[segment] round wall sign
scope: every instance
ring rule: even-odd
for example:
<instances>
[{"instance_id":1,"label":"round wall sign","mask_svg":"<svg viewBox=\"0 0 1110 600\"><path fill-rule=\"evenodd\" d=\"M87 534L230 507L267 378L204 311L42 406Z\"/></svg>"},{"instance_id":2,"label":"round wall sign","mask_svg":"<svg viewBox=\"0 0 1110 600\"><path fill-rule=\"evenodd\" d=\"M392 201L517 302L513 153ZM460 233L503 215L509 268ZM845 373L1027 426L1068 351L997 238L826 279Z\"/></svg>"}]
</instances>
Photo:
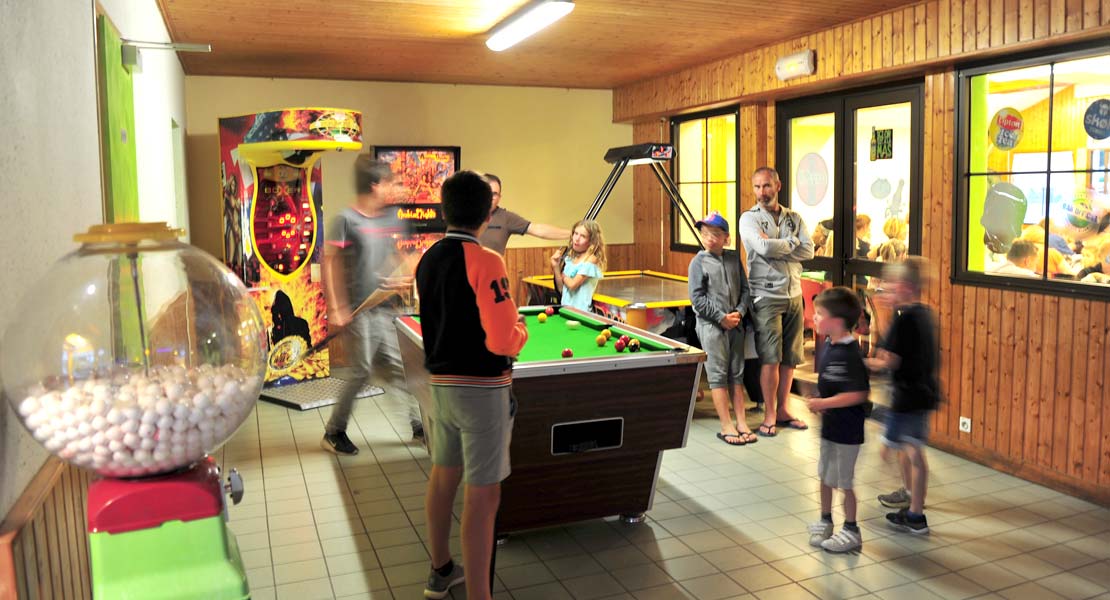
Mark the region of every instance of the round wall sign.
<instances>
[{"instance_id":1,"label":"round wall sign","mask_svg":"<svg viewBox=\"0 0 1110 600\"><path fill-rule=\"evenodd\" d=\"M1020 112L1016 109L1007 107L1001 109L992 117L988 131L990 142L1002 150L1011 150L1015 148L1022 138L1024 121Z\"/></svg>"},{"instance_id":2,"label":"round wall sign","mask_svg":"<svg viewBox=\"0 0 1110 600\"><path fill-rule=\"evenodd\" d=\"M1088 135L1096 140L1102 140L1110 137L1110 100L1106 99L1097 99L1091 103L1086 112L1084 118L1084 127Z\"/></svg>"},{"instance_id":3,"label":"round wall sign","mask_svg":"<svg viewBox=\"0 0 1110 600\"><path fill-rule=\"evenodd\" d=\"M827 164L818 153L806 153L799 161L796 170L795 183L799 197L807 206L816 206L823 201L828 190L829 176Z\"/></svg>"}]
</instances>

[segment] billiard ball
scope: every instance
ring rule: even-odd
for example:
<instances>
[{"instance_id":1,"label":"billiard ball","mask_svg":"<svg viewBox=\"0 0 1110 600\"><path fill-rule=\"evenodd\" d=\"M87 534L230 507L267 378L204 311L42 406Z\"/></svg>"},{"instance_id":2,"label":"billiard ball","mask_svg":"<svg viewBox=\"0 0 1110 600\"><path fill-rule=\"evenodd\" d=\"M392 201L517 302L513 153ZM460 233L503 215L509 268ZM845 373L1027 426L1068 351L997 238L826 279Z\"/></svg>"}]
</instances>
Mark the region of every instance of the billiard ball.
<instances>
[{"instance_id":1,"label":"billiard ball","mask_svg":"<svg viewBox=\"0 0 1110 600\"><path fill-rule=\"evenodd\" d=\"M620 335L619 341L623 342L626 347L628 345L630 341L630 337L626 335L622 335L621 337Z\"/></svg>"},{"instance_id":2,"label":"billiard ball","mask_svg":"<svg viewBox=\"0 0 1110 600\"><path fill-rule=\"evenodd\" d=\"M563 358L571 358L573 355L573 351L569 348L564 348L561 354Z\"/></svg>"},{"instance_id":3,"label":"billiard ball","mask_svg":"<svg viewBox=\"0 0 1110 600\"><path fill-rule=\"evenodd\" d=\"M554 308L549 306L545 309L544 313L548 316L550 316L554 315L555 311L555 309Z\"/></svg>"},{"instance_id":4,"label":"billiard ball","mask_svg":"<svg viewBox=\"0 0 1110 600\"><path fill-rule=\"evenodd\" d=\"M612 334L611 330L608 328L606 328L600 331L602 336L603 334L606 339L607 340L611 338Z\"/></svg>"},{"instance_id":5,"label":"billiard ball","mask_svg":"<svg viewBox=\"0 0 1110 600\"><path fill-rule=\"evenodd\" d=\"M580 322L575 320L568 320L564 323L568 329L578 329L580 326Z\"/></svg>"},{"instance_id":6,"label":"billiard ball","mask_svg":"<svg viewBox=\"0 0 1110 600\"><path fill-rule=\"evenodd\" d=\"M537 318L539 323L545 323L547 320L547 315L542 313L540 314L539 314Z\"/></svg>"},{"instance_id":7,"label":"billiard ball","mask_svg":"<svg viewBox=\"0 0 1110 600\"><path fill-rule=\"evenodd\" d=\"M641 346L640 341L636 339L633 339L628 342L627 347L630 352L636 352L640 350Z\"/></svg>"},{"instance_id":8,"label":"billiard ball","mask_svg":"<svg viewBox=\"0 0 1110 600\"><path fill-rule=\"evenodd\" d=\"M600 334L596 337L595 341L599 347L603 346L607 343L608 339L605 335Z\"/></svg>"},{"instance_id":9,"label":"billiard ball","mask_svg":"<svg viewBox=\"0 0 1110 600\"><path fill-rule=\"evenodd\" d=\"M626 346L626 345L623 341L619 340L614 344L614 348L619 354L619 352L623 352Z\"/></svg>"}]
</instances>

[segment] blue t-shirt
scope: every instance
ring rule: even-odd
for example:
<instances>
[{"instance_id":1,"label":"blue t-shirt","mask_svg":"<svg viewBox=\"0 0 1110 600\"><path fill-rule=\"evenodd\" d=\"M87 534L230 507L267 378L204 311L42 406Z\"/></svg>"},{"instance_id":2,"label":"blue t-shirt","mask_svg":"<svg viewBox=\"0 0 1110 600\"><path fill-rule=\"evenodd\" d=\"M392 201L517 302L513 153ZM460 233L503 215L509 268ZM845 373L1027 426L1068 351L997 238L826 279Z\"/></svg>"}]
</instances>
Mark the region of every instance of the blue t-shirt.
<instances>
[{"instance_id":1,"label":"blue t-shirt","mask_svg":"<svg viewBox=\"0 0 1110 600\"><path fill-rule=\"evenodd\" d=\"M592 297L597 286L603 275L598 265L585 259L575 264L569 256L564 258L563 275L564 279L575 277L579 275L585 275L588 279L575 290L570 290L567 286L563 286L561 303L566 306L570 306L585 311L590 311L592 306Z\"/></svg>"},{"instance_id":2,"label":"blue t-shirt","mask_svg":"<svg viewBox=\"0 0 1110 600\"><path fill-rule=\"evenodd\" d=\"M854 339L846 343L827 343L819 366L818 393L821 398L828 398L845 392L870 391L868 372L862 360L858 343ZM866 399L863 403L823 411L822 418L821 437L840 444L858 445L864 443L864 424L866 417Z\"/></svg>"}]
</instances>

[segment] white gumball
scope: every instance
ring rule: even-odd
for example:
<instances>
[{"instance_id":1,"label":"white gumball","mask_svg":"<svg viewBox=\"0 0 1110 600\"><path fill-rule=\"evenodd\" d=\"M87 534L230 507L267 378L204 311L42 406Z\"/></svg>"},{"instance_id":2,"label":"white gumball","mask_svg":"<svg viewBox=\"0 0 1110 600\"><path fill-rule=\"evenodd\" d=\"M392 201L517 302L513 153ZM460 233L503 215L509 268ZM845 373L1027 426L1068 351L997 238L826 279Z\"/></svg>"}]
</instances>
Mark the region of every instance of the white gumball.
<instances>
[{"instance_id":1,"label":"white gumball","mask_svg":"<svg viewBox=\"0 0 1110 600\"><path fill-rule=\"evenodd\" d=\"M20 403L18 410L19 414L24 417L28 417L38 412L41 406L38 397L34 396L29 396Z\"/></svg>"},{"instance_id":2,"label":"white gumball","mask_svg":"<svg viewBox=\"0 0 1110 600\"><path fill-rule=\"evenodd\" d=\"M193 405L194 407L203 409L210 405L211 401L211 397L207 392L201 391L193 396Z\"/></svg>"},{"instance_id":3,"label":"white gumball","mask_svg":"<svg viewBox=\"0 0 1110 600\"><path fill-rule=\"evenodd\" d=\"M118 425L124 421L126 417L124 415L122 411L116 408L111 408L108 412L105 418L110 424L114 425Z\"/></svg>"},{"instance_id":4,"label":"white gumball","mask_svg":"<svg viewBox=\"0 0 1110 600\"><path fill-rule=\"evenodd\" d=\"M116 440L114 439L109 441L108 447L113 453L122 452L125 448L124 444L122 440Z\"/></svg>"},{"instance_id":5,"label":"white gumball","mask_svg":"<svg viewBox=\"0 0 1110 600\"><path fill-rule=\"evenodd\" d=\"M32 434L37 441L44 443L52 437L55 429L49 424L43 424L35 429Z\"/></svg>"},{"instance_id":6,"label":"white gumball","mask_svg":"<svg viewBox=\"0 0 1110 600\"><path fill-rule=\"evenodd\" d=\"M141 424L151 424L155 423L158 419L159 416L153 407L143 412L140 421Z\"/></svg>"},{"instance_id":7,"label":"white gumball","mask_svg":"<svg viewBox=\"0 0 1110 600\"><path fill-rule=\"evenodd\" d=\"M56 437L52 437L45 441L44 445L49 452L55 453L59 451L64 446L64 442Z\"/></svg>"},{"instance_id":8,"label":"white gumball","mask_svg":"<svg viewBox=\"0 0 1110 600\"><path fill-rule=\"evenodd\" d=\"M137 434L142 438L147 439L151 439L156 429L154 423L143 423L138 427Z\"/></svg>"},{"instance_id":9,"label":"white gumball","mask_svg":"<svg viewBox=\"0 0 1110 600\"><path fill-rule=\"evenodd\" d=\"M144 466L151 462L151 453L147 450L143 449L139 449L134 451L133 456L134 460L139 464Z\"/></svg>"},{"instance_id":10,"label":"white gumball","mask_svg":"<svg viewBox=\"0 0 1110 600\"><path fill-rule=\"evenodd\" d=\"M153 450L157 446L157 442L153 439L149 438L143 438L140 443L139 447L145 450Z\"/></svg>"},{"instance_id":11,"label":"white gumball","mask_svg":"<svg viewBox=\"0 0 1110 600\"><path fill-rule=\"evenodd\" d=\"M160 399L155 405L155 412L160 416L171 415L175 406L167 399Z\"/></svg>"},{"instance_id":12,"label":"white gumball","mask_svg":"<svg viewBox=\"0 0 1110 600\"><path fill-rule=\"evenodd\" d=\"M122 440L124 433L119 426L110 426L105 432L105 438L110 441L117 441Z\"/></svg>"},{"instance_id":13,"label":"white gumball","mask_svg":"<svg viewBox=\"0 0 1110 600\"><path fill-rule=\"evenodd\" d=\"M95 415L91 420L90 424L94 431L104 431L109 425L109 424L105 417L100 415Z\"/></svg>"},{"instance_id":14,"label":"white gumball","mask_svg":"<svg viewBox=\"0 0 1110 600\"><path fill-rule=\"evenodd\" d=\"M170 429L175 421L172 415L163 415L157 420L156 424L159 429Z\"/></svg>"},{"instance_id":15,"label":"white gumball","mask_svg":"<svg viewBox=\"0 0 1110 600\"><path fill-rule=\"evenodd\" d=\"M80 422L77 426L77 432L79 437L84 438L88 437L92 433L93 429L90 423L86 422Z\"/></svg>"},{"instance_id":16,"label":"white gumball","mask_svg":"<svg viewBox=\"0 0 1110 600\"><path fill-rule=\"evenodd\" d=\"M140 423L136 420L129 419L121 423L119 427L125 434L129 433L133 433L137 432Z\"/></svg>"},{"instance_id":17,"label":"white gumball","mask_svg":"<svg viewBox=\"0 0 1110 600\"><path fill-rule=\"evenodd\" d=\"M191 412L190 408L183 404L179 404L174 407L173 412L173 416L176 420L180 421L188 419Z\"/></svg>"},{"instance_id":18,"label":"white gumball","mask_svg":"<svg viewBox=\"0 0 1110 600\"><path fill-rule=\"evenodd\" d=\"M174 421L171 429L175 434L179 433L183 434L186 430L190 428L191 426L187 419L178 419Z\"/></svg>"},{"instance_id":19,"label":"white gumball","mask_svg":"<svg viewBox=\"0 0 1110 600\"><path fill-rule=\"evenodd\" d=\"M130 448L137 448L141 440L140 436L135 433L126 433L122 441L124 445Z\"/></svg>"}]
</instances>

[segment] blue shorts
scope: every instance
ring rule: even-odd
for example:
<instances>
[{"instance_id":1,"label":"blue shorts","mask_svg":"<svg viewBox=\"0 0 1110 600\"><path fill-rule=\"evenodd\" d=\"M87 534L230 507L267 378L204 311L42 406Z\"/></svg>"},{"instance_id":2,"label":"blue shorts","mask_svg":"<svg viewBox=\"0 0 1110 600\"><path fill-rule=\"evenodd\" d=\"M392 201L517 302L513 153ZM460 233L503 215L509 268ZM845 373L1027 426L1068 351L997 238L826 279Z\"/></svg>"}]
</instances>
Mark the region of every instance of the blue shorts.
<instances>
[{"instance_id":1,"label":"blue shorts","mask_svg":"<svg viewBox=\"0 0 1110 600\"><path fill-rule=\"evenodd\" d=\"M930 411L897 412L889 411L886 420L886 429L881 441L890 448L901 448L905 443L918 447L924 446L928 439L929 421Z\"/></svg>"}]
</instances>

